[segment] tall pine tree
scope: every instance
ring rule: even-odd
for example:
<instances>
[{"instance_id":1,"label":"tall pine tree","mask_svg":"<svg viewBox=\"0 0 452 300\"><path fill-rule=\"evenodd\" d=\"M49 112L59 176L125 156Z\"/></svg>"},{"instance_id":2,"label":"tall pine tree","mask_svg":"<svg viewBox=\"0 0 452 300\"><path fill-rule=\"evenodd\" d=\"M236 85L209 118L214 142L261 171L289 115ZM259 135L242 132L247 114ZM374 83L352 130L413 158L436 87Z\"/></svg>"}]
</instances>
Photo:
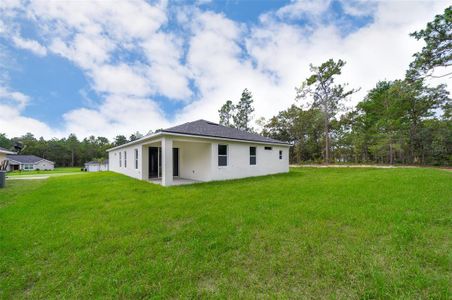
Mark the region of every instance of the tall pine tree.
<instances>
[{"instance_id":1,"label":"tall pine tree","mask_svg":"<svg viewBox=\"0 0 452 300\"><path fill-rule=\"evenodd\" d=\"M219 112L220 122L220 124L224 126L233 127L232 121L233 119L235 108L231 100L227 100L226 102L221 108L218 112Z\"/></svg>"},{"instance_id":2,"label":"tall pine tree","mask_svg":"<svg viewBox=\"0 0 452 300\"><path fill-rule=\"evenodd\" d=\"M242 93L241 98L236 107L236 112L233 118L235 127L242 130L248 131L252 131L252 127L250 126L250 122L252 119L252 114L254 111L253 103L254 101L251 92L246 88Z\"/></svg>"},{"instance_id":3,"label":"tall pine tree","mask_svg":"<svg viewBox=\"0 0 452 300\"><path fill-rule=\"evenodd\" d=\"M346 64L341 59L336 62L332 59L330 59L319 66L310 65L310 70L313 74L305 80L299 88L296 88L297 94L296 98L297 100L301 99L312 98L312 108L322 110L324 117L324 127L325 149L324 160L326 163L330 163L330 123L337 113L343 109L342 101L358 90L353 89L349 90L346 90L346 84L335 84L335 77L341 74L342 67Z\"/></svg>"}]
</instances>

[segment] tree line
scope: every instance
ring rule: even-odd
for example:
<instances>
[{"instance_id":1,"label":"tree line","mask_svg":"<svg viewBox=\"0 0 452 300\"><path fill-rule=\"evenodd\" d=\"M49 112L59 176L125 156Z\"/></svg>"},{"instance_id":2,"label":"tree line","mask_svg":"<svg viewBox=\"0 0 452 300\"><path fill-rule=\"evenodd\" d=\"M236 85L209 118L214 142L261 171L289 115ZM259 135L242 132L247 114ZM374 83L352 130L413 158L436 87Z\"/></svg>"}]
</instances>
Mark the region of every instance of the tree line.
<instances>
[{"instance_id":1,"label":"tree line","mask_svg":"<svg viewBox=\"0 0 452 300\"><path fill-rule=\"evenodd\" d=\"M346 100L360 89L349 88L347 84L338 84L337 80L346 62L330 59L318 66L310 66L311 75L297 88L294 104L268 120L262 119L258 121L262 128L261 134L291 143L290 157L291 163L316 162L376 163L390 164L452 165L452 106L450 97L445 85L430 86L427 82L430 78L451 76L451 73L435 75L434 70L447 69L452 63L452 8L448 7L422 30L411 34L415 39L424 40L425 45L420 52L413 55L414 59L406 73L405 78L392 81L383 80L377 83L353 109L345 109ZM245 110L246 119L236 112L237 108L228 100L219 111L221 124L243 129L250 128L246 123L250 121L253 101L251 93L245 89L238 106ZM239 105L246 100L247 106Z\"/></svg>"},{"instance_id":2,"label":"tree line","mask_svg":"<svg viewBox=\"0 0 452 300\"><path fill-rule=\"evenodd\" d=\"M54 138L46 141L43 137L37 138L32 134L28 133L22 136L9 139L5 134L0 133L0 147L18 152L24 155L35 155L49 160L55 162L56 166L61 167L66 167L83 166L85 162L94 161L105 161L108 157L107 149L124 144L144 136L137 131L128 138L123 135L116 136L112 142L107 137L98 137L92 136L79 140L76 135L72 134L65 138Z\"/></svg>"}]
</instances>

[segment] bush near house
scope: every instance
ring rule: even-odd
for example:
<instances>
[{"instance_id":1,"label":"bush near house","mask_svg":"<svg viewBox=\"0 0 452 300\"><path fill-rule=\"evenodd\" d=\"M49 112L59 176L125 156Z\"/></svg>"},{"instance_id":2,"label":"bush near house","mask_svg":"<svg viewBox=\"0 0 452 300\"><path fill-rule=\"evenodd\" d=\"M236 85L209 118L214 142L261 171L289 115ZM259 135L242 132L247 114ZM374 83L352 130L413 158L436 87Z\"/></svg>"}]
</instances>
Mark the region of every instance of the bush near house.
<instances>
[{"instance_id":1,"label":"bush near house","mask_svg":"<svg viewBox=\"0 0 452 300\"><path fill-rule=\"evenodd\" d=\"M25 175L47 174L66 173L68 173L81 172L81 168L79 167L61 167L51 170L37 170L39 169L33 170L29 170L25 171L19 170L8 172L8 176Z\"/></svg>"},{"instance_id":2,"label":"bush near house","mask_svg":"<svg viewBox=\"0 0 452 300\"><path fill-rule=\"evenodd\" d=\"M237 298L439 298L450 299L452 222L452 172L428 169L322 169L302 168L280 175L166 188L109 172L58 177L37 181L10 181L0 195L0 298L196 298L200 297Z\"/></svg>"}]
</instances>

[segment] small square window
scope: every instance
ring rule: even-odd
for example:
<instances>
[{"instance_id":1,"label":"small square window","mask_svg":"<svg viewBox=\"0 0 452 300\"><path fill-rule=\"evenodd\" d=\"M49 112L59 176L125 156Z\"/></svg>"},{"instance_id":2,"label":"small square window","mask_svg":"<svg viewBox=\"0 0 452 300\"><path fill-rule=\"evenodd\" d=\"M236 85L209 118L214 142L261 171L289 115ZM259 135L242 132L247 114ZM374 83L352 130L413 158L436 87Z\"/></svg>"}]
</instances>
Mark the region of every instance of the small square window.
<instances>
[{"instance_id":1,"label":"small square window","mask_svg":"<svg viewBox=\"0 0 452 300\"><path fill-rule=\"evenodd\" d=\"M218 165L221 166L227 166L227 156L219 156L218 159Z\"/></svg>"},{"instance_id":2,"label":"small square window","mask_svg":"<svg viewBox=\"0 0 452 300\"><path fill-rule=\"evenodd\" d=\"M255 156L256 154L256 147L250 147L250 154L251 156Z\"/></svg>"},{"instance_id":3,"label":"small square window","mask_svg":"<svg viewBox=\"0 0 452 300\"><path fill-rule=\"evenodd\" d=\"M218 155L227 155L227 145L218 145Z\"/></svg>"}]
</instances>

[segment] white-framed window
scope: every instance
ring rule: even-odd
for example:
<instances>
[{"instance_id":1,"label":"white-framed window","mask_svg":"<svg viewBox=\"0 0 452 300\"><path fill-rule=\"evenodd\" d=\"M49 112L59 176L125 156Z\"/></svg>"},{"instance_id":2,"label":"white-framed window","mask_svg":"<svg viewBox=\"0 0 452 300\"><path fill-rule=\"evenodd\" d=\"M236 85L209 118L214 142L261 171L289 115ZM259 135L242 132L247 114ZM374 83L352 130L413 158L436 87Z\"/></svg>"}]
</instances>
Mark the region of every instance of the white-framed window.
<instances>
[{"instance_id":1,"label":"white-framed window","mask_svg":"<svg viewBox=\"0 0 452 300\"><path fill-rule=\"evenodd\" d=\"M250 165L256 165L256 147L251 147L249 148L250 160Z\"/></svg>"},{"instance_id":2,"label":"white-framed window","mask_svg":"<svg viewBox=\"0 0 452 300\"><path fill-rule=\"evenodd\" d=\"M279 159L282 160L283 156L283 151L281 150L279 150Z\"/></svg>"},{"instance_id":3,"label":"white-framed window","mask_svg":"<svg viewBox=\"0 0 452 300\"><path fill-rule=\"evenodd\" d=\"M268 146L265 146L264 149L267 150L272 150L272 147Z\"/></svg>"},{"instance_id":4,"label":"white-framed window","mask_svg":"<svg viewBox=\"0 0 452 300\"><path fill-rule=\"evenodd\" d=\"M23 167L24 170L33 170L33 164L24 164Z\"/></svg>"},{"instance_id":5,"label":"white-framed window","mask_svg":"<svg viewBox=\"0 0 452 300\"><path fill-rule=\"evenodd\" d=\"M124 167L127 168L127 153L128 152L124 151Z\"/></svg>"},{"instance_id":6,"label":"white-framed window","mask_svg":"<svg viewBox=\"0 0 452 300\"><path fill-rule=\"evenodd\" d=\"M134 154L135 158L134 156L135 162L135 169L138 169L138 164L139 166L138 159L138 149L136 149L134 150Z\"/></svg>"},{"instance_id":7,"label":"white-framed window","mask_svg":"<svg viewBox=\"0 0 452 300\"><path fill-rule=\"evenodd\" d=\"M227 166L228 162L228 146L226 145L218 145L218 166Z\"/></svg>"},{"instance_id":8,"label":"white-framed window","mask_svg":"<svg viewBox=\"0 0 452 300\"><path fill-rule=\"evenodd\" d=\"M123 153L119 152L119 167L122 167L122 154Z\"/></svg>"}]
</instances>

